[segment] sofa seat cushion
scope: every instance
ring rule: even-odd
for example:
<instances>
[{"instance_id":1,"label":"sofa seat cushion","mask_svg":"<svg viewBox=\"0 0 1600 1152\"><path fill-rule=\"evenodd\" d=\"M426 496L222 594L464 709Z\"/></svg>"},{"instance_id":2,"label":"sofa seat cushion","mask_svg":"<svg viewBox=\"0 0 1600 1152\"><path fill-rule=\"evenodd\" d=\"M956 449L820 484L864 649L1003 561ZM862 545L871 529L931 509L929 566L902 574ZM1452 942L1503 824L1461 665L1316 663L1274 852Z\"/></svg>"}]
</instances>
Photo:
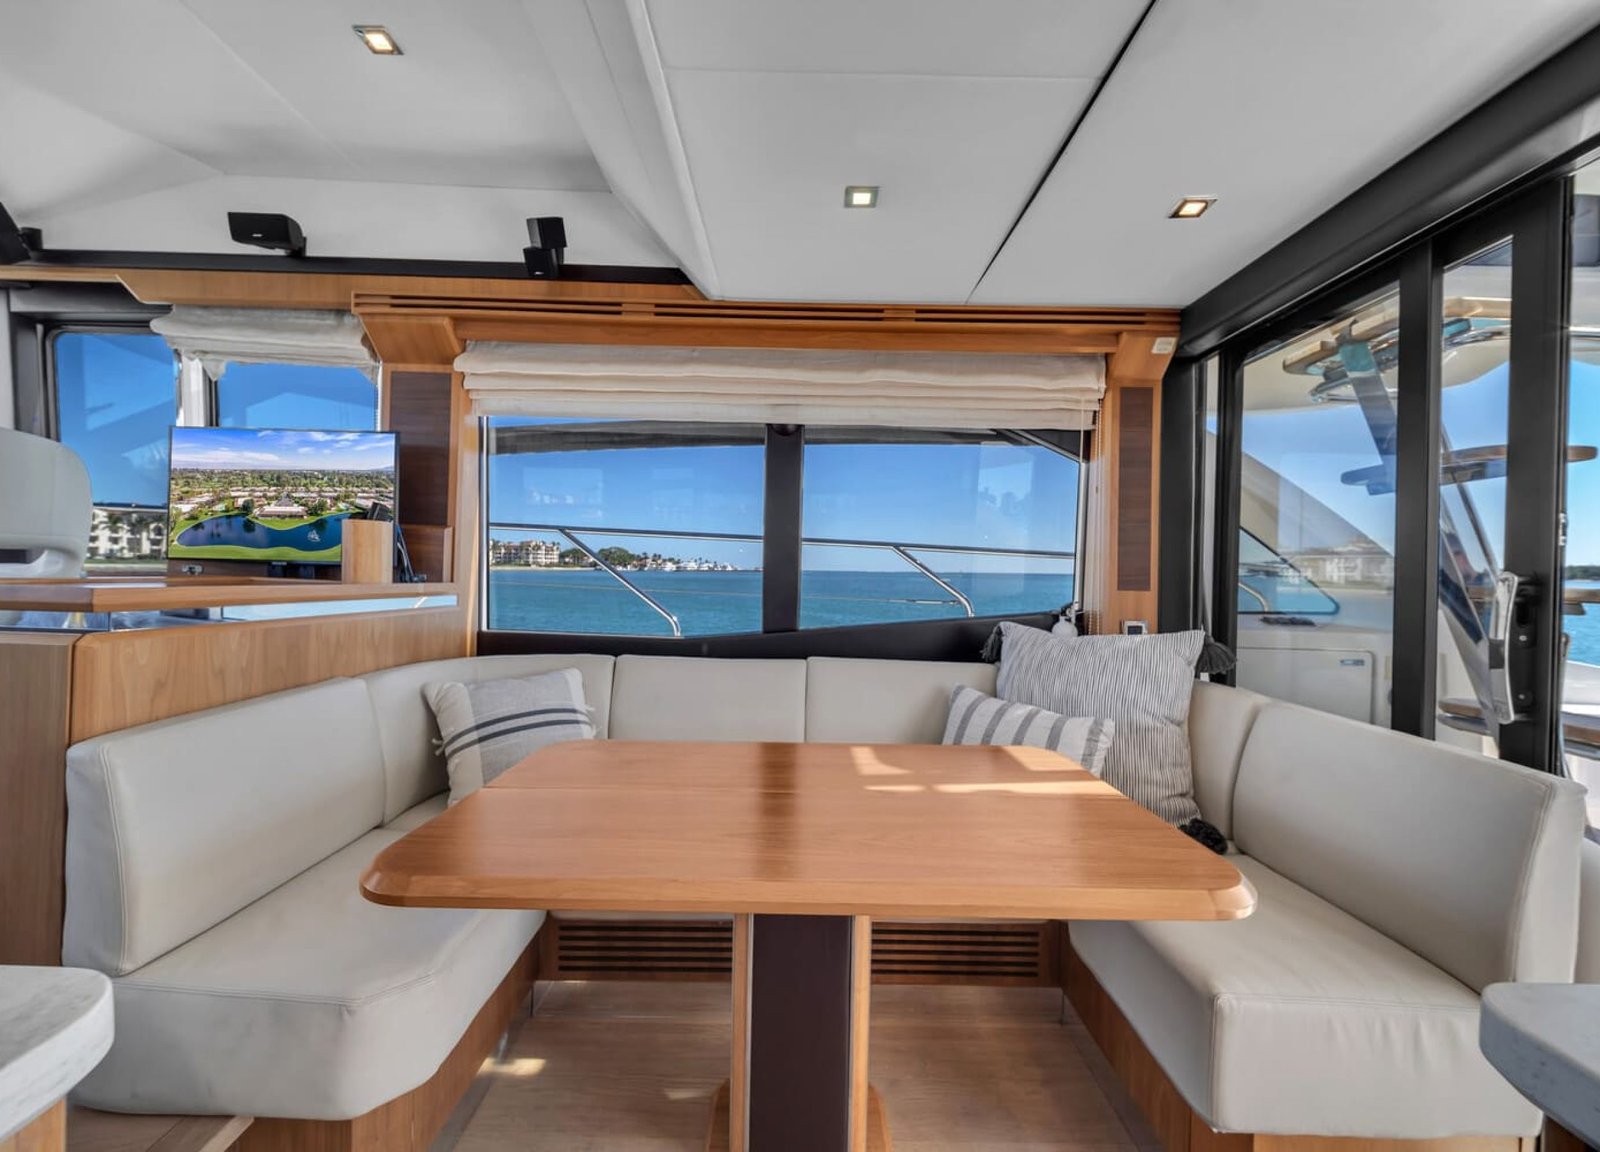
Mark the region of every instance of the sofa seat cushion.
<instances>
[{"instance_id":1,"label":"sofa seat cushion","mask_svg":"<svg viewBox=\"0 0 1600 1152\"><path fill-rule=\"evenodd\" d=\"M735 742L767 741L800 742L806 739L806 663L801 660L767 659L729 659L710 657L659 657L623 655L615 662L608 738L625 740Z\"/></svg>"},{"instance_id":2,"label":"sofa seat cushion","mask_svg":"<svg viewBox=\"0 0 1600 1152\"><path fill-rule=\"evenodd\" d=\"M78 1103L123 1112L242 1115L332 1120L353 1118L407 1092L431 1077L541 926L543 912L388 908L365 901L358 879L377 853L404 833L395 827L375 830L191 941L115 982L116 1037L110 1053L74 1094Z\"/></svg>"},{"instance_id":3,"label":"sofa seat cushion","mask_svg":"<svg viewBox=\"0 0 1600 1152\"><path fill-rule=\"evenodd\" d=\"M1249 857L1230 857L1259 893L1257 910L1237 922L1073 922L1070 943L1191 1106L1218 1131L1414 1139L1467 1135L1532 1136L1539 1128L1539 1114L1489 1066L1478 1050L1478 994L1414 953Z\"/></svg>"},{"instance_id":4,"label":"sofa seat cushion","mask_svg":"<svg viewBox=\"0 0 1600 1152\"><path fill-rule=\"evenodd\" d=\"M993 664L852 658L812 657L806 660L805 715L806 742L859 743L939 743L945 728L952 688L959 684L993 696L997 673Z\"/></svg>"}]
</instances>

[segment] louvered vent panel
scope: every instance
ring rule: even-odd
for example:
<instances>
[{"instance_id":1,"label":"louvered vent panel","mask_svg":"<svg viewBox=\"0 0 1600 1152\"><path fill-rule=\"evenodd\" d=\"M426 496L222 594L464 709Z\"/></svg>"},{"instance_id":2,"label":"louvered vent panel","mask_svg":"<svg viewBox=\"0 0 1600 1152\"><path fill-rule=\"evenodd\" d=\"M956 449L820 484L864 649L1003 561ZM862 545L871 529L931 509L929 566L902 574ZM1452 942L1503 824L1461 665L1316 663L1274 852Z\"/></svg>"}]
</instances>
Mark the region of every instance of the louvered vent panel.
<instances>
[{"instance_id":1,"label":"louvered vent panel","mask_svg":"<svg viewBox=\"0 0 1600 1152\"><path fill-rule=\"evenodd\" d=\"M919 923L885 922L874 925L872 957L875 983L936 983L1026 985L1049 985L1055 982L1055 929L1051 922L993 923Z\"/></svg>"},{"instance_id":2,"label":"louvered vent panel","mask_svg":"<svg viewBox=\"0 0 1600 1152\"><path fill-rule=\"evenodd\" d=\"M873 982L1048 986L1056 983L1056 928L1052 922L984 923L960 922L878 922L873 927ZM725 980L731 978L732 927L730 922L555 920L556 934L546 970L550 979L670 980Z\"/></svg>"},{"instance_id":3,"label":"louvered vent panel","mask_svg":"<svg viewBox=\"0 0 1600 1152\"><path fill-rule=\"evenodd\" d=\"M726 980L731 976L732 922L638 921L634 922L557 920L556 979L632 979Z\"/></svg>"}]
</instances>

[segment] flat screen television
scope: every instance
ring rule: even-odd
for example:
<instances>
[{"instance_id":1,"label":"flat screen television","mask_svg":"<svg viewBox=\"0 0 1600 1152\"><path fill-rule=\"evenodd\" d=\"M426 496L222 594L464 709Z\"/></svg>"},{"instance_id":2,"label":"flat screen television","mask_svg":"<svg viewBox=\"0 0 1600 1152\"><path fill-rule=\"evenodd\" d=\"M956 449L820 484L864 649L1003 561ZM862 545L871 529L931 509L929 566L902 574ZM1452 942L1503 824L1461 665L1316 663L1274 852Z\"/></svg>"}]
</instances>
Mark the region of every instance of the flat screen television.
<instances>
[{"instance_id":1,"label":"flat screen television","mask_svg":"<svg viewBox=\"0 0 1600 1152\"><path fill-rule=\"evenodd\" d=\"M342 523L347 517L395 519L397 443L393 432L363 432L175 427L171 430L167 548L168 560L219 560L303 564L338 564L341 560Z\"/></svg>"}]
</instances>

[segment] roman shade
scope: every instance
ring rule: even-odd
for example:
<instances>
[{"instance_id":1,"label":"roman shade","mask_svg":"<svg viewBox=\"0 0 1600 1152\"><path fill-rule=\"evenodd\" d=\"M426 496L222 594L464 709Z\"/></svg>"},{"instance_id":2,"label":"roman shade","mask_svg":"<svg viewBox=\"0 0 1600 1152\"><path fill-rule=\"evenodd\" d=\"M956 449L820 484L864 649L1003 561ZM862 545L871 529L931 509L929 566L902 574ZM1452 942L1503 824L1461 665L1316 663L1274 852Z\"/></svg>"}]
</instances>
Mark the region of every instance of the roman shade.
<instances>
[{"instance_id":1,"label":"roman shade","mask_svg":"<svg viewBox=\"0 0 1600 1152\"><path fill-rule=\"evenodd\" d=\"M723 422L983 429L998 428L1081 430L1093 427L1104 389L1104 358L1097 355L1009 355L819 350L605 346L472 342L456 360L477 415L652 419Z\"/></svg>"},{"instance_id":2,"label":"roman shade","mask_svg":"<svg viewBox=\"0 0 1600 1152\"><path fill-rule=\"evenodd\" d=\"M340 311L204 307L179 305L151 322L151 329L163 336L180 356L199 359L213 379L219 378L229 362L314 364L358 368L375 377L378 363L366 343L361 321L351 313Z\"/></svg>"}]
</instances>

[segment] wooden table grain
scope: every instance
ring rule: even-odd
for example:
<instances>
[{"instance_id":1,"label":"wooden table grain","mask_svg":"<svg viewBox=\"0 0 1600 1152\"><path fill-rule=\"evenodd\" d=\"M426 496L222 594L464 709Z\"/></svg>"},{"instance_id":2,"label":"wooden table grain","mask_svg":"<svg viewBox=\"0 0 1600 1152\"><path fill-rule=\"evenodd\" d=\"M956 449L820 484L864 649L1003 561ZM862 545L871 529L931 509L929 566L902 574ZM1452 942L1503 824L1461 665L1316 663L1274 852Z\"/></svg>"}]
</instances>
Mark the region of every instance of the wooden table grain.
<instances>
[{"instance_id":1,"label":"wooden table grain","mask_svg":"<svg viewBox=\"0 0 1600 1152\"><path fill-rule=\"evenodd\" d=\"M603 741L563 743L545 749L381 853L362 880L368 899L394 905L897 917L1227 920L1249 914L1254 896L1235 868L1054 752L1028 748L764 743L739 744Z\"/></svg>"},{"instance_id":2,"label":"wooden table grain","mask_svg":"<svg viewBox=\"0 0 1600 1152\"><path fill-rule=\"evenodd\" d=\"M869 1120L866 1047L871 918L1229 920L1250 914L1255 894L1235 868L1057 753L1022 747L582 741L549 746L381 852L361 880L368 900L402 906L735 914L734 1038L727 1147L736 1152L858 1152L868 1147Z\"/></svg>"}]
</instances>

